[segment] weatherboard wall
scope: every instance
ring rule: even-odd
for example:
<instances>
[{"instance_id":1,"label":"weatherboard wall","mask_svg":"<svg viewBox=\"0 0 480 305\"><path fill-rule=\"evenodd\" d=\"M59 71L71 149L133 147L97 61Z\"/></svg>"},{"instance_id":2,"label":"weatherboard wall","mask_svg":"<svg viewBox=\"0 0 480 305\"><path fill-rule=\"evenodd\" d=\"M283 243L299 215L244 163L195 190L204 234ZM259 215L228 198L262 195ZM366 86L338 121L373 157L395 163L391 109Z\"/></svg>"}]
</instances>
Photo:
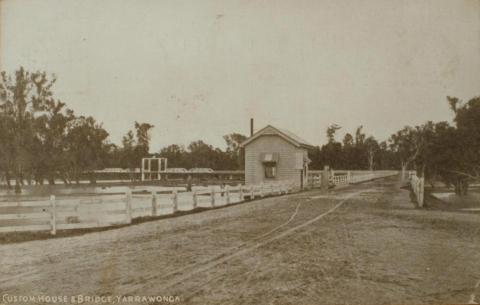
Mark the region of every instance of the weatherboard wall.
<instances>
[{"instance_id":1,"label":"weatherboard wall","mask_svg":"<svg viewBox=\"0 0 480 305\"><path fill-rule=\"evenodd\" d=\"M296 166L296 157L297 153L301 153L307 156L307 150L296 146L285 140L281 137L277 135L263 135L245 145L245 183L248 185L278 181L293 181L298 185L300 185L300 180L301 170L295 168ZM264 166L261 160L262 153L278 153L279 157L277 164L277 174L275 178L265 178Z\"/></svg>"}]
</instances>

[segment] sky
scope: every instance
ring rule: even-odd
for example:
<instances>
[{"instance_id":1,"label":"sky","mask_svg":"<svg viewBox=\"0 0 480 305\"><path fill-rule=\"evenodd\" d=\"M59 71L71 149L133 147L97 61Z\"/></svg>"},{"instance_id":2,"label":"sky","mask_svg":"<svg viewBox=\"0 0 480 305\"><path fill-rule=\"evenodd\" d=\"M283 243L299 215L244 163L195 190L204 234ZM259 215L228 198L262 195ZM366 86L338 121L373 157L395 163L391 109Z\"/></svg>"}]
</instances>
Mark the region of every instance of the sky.
<instances>
[{"instance_id":1,"label":"sky","mask_svg":"<svg viewBox=\"0 0 480 305\"><path fill-rule=\"evenodd\" d=\"M383 141L403 126L453 119L446 100L447 94L467 100L480 94L480 1L423 0L399 1L354 0L348 1L293 0L235 1L201 0L78 1L68 0L0 0L0 69L11 73L21 65L29 70L42 70L56 75L55 96L63 101L78 114L93 116L104 125L112 142L119 144L123 135L133 127L135 121L152 123L155 127L151 134L152 152L172 143L187 145L191 141L201 139L215 146L225 147L223 135L234 132L249 134L249 119L254 118L256 131L268 124L291 131L315 145L326 143L325 129L334 122L342 127L336 139L341 140L345 132L354 133L357 126L363 125L366 133Z\"/></svg>"}]
</instances>

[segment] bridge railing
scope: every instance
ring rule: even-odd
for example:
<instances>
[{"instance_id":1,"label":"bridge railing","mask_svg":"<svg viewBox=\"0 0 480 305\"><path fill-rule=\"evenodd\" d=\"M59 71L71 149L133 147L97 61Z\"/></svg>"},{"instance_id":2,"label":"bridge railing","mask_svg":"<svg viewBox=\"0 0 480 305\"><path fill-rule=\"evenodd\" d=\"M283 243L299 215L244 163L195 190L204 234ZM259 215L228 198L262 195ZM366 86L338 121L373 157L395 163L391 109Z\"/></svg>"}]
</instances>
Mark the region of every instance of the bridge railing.
<instances>
[{"instance_id":1,"label":"bridge railing","mask_svg":"<svg viewBox=\"0 0 480 305\"><path fill-rule=\"evenodd\" d=\"M330 170L329 173L329 185L341 186L358 183L386 177L398 175L398 171L388 171L384 170L380 171L358 171L336 170ZM313 170L309 172L308 183L306 184L310 187L321 187L321 177L322 171L317 171Z\"/></svg>"}]
</instances>

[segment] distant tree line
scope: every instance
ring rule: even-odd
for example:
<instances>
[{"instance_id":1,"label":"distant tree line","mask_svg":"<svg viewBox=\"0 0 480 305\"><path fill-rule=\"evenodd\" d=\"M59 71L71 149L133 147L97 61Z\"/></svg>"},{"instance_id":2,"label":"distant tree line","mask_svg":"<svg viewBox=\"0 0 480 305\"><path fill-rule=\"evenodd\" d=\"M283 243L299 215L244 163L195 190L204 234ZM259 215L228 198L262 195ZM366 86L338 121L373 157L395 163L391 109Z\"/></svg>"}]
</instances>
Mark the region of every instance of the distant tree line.
<instances>
[{"instance_id":1,"label":"distant tree line","mask_svg":"<svg viewBox=\"0 0 480 305\"><path fill-rule=\"evenodd\" d=\"M133 128L123 137L120 147L108 141L109 133L92 117L78 116L61 101L54 98L52 89L56 78L43 72L29 72L20 67L13 75L0 72L0 180L5 180L8 186L12 188L11 181L15 181L16 192L20 192L22 184L41 184L45 181L53 185L56 179L62 179L65 184L77 183L86 177L95 184L95 170L110 167L130 168L134 180L133 170L140 167L141 158L151 156L168 158L168 166L185 168L204 167L220 170L230 170L243 169L244 159L240 145L247 137L237 133L225 135L226 149L217 148L200 140L192 142L187 146L172 144L155 153L150 152L150 138L149 133L154 126L150 124L135 122ZM335 124L328 127L326 131L327 143L310 152L311 168L320 169L327 165L334 169L367 170L396 169L415 169L419 175L430 181L442 181L455 187L455 191L461 195L466 194L470 183L480 178L480 97L475 97L465 103L454 97L447 98L454 115L454 125L444 122L429 122L415 127L407 126L393 134L387 141L378 142L373 136L367 136L360 125L353 134L347 132L340 143L335 138L336 133L341 127Z\"/></svg>"},{"instance_id":2,"label":"distant tree line","mask_svg":"<svg viewBox=\"0 0 480 305\"><path fill-rule=\"evenodd\" d=\"M50 76L43 72L29 72L20 67L12 76L3 71L0 74L0 180L4 180L10 189L12 179L17 193L21 192L21 187L25 184L34 184L43 185L46 180L50 184L55 184L55 179L61 179L65 184L76 183L87 176L91 183L95 183L95 170L110 167L130 168L134 179L133 170L140 167L141 158L149 156L163 156L169 158L169 166L200 167L211 167L217 169L238 169L242 164L238 145L245 137L239 134L232 134L224 137L228 146L226 152L200 141L192 142L186 149L177 145L172 145L155 154L150 154L150 141L149 132L154 126L150 124L135 122L134 129L129 131L123 138L120 147L108 141L109 133L92 117L78 116L61 101L54 98L52 88L56 80L54 76Z\"/></svg>"},{"instance_id":3,"label":"distant tree line","mask_svg":"<svg viewBox=\"0 0 480 305\"><path fill-rule=\"evenodd\" d=\"M247 137L241 134L233 133L223 137L227 145L225 152L219 148L216 148L200 140L192 142L185 148L184 146L175 144L170 145L160 150L157 156L168 158L168 167L193 168L197 167L206 168L211 168L217 170L236 170L243 169L244 165L243 158L243 154L240 148L240 143L244 141Z\"/></svg>"},{"instance_id":4,"label":"distant tree line","mask_svg":"<svg viewBox=\"0 0 480 305\"><path fill-rule=\"evenodd\" d=\"M446 97L454 116L454 124L452 125L445 121L438 122L429 121L423 124L415 126L406 126L392 135L387 141L378 142L371 136L367 137L362 130L362 126L358 127L354 135L347 133L341 142L335 141L335 134L341 127L335 124L328 127L326 133L328 142L311 153L312 168L321 169L325 164L335 169L356 169L360 170L401 169L403 178L408 169L415 170L418 176L423 177L431 184L439 180L449 186L453 186L457 195L466 195L470 184L480 180L480 97L475 97L464 103L455 97Z\"/></svg>"},{"instance_id":5,"label":"distant tree line","mask_svg":"<svg viewBox=\"0 0 480 305\"><path fill-rule=\"evenodd\" d=\"M421 125L412 127L408 125L391 136L391 149L397 156L403 170L409 167L415 169L418 176L423 177L432 184L436 181L441 181L449 186L453 186L457 195L466 195L471 182L480 180L480 97L474 97L465 103L454 97L447 97L451 109L454 115L454 126L445 121L439 122L429 121Z\"/></svg>"},{"instance_id":6,"label":"distant tree line","mask_svg":"<svg viewBox=\"0 0 480 305\"><path fill-rule=\"evenodd\" d=\"M0 88L0 174L11 188L11 179L15 181L16 192L20 192L21 186L26 183L30 184L34 183L42 185L45 180L50 184L54 184L56 178L62 179L66 185L76 180L77 184L81 176L88 172L93 183L94 179L93 171L108 164L111 159L112 154L116 153L124 164L128 164L134 153L141 155L148 151L148 137L147 132L151 125L141 124L136 123L138 142L119 149L113 144L108 142L108 132L93 117L78 116L61 101L54 98L52 88L55 82L55 76L50 77L44 72L29 72L21 68L11 76L1 71Z\"/></svg>"},{"instance_id":7,"label":"distant tree line","mask_svg":"<svg viewBox=\"0 0 480 305\"><path fill-rule=\"evenodd\" d=\"M309 166L314 169L321 169L326 165L333 169L366 170L376 170L393 169L398 168L398 164L396 154L389 149L389 145L385 141L379 142L372 136L367 136L363 131L363 126L359 126L356 130L354 136L350 133L346 133L341 143L335 140L335 135L337 130L341 129L340 125L333 124L327 128L326 133L327 139L327 143L321 147L317 147L314 151L310 153L310 158L312 162Z\"/></svg>"}]
</instances>

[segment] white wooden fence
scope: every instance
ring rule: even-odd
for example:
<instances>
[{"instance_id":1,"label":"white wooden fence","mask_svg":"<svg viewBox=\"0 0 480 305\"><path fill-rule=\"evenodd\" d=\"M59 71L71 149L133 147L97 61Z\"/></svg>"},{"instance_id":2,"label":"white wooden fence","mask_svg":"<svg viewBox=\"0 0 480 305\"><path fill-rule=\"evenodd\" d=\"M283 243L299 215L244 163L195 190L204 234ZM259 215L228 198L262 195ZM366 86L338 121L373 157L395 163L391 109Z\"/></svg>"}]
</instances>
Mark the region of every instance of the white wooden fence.
<instances>
[{"instance_id":1,"label":"white wooden fence","mask_svg":"<svg viewBox=\"0 0 480 305\"><path fill-rule=\"evenodd\" d=\"M423 207L424 203L424 179L422 176L421 178L417 176L415 172L409 172L409 182L416 197L417 202L419 207Z\"/></svg>"},{"instance_id":2,"label":"white wooden fence","mask_svg":"<svg viewBox=\"0 0 480 305\"><path fill-rule=\"evenodd\" d=\"M329 177L329 182L337 186L343 186L351 184L359 183L381 178L398 175L398 171L331 171ZM307 186L310 187L320 187L321 183L321 171L310 171Z\"/></svg>"},{"instance_id":3,"label":"white wooden fence","mask_svg":"<svg viewBox=\"0 0 480 305\"><path fill-rule=\"evenodd\" d=\"M155 217L174 214L179 211L189 211L199 208L213 208L232 204L258 197L275 196L289 193L300 190L294 185L287 182L279 182L252 186L239 185L234 187L228 186L224 188L204 188L189 192L183 192L173 191L169 193L160 193L152 192L145 194L132 194L130 190L123 194L115 195L86 196L73 198L52 196L48 199L32 201L0 202L0 233L28 231L50 231L53 236L59 230L97 228L130 224L133 219L144 217Z\"/></svg>"},{"instance_id":4,"label":"white wooden fence","mask_svg":"<svg viewBox=\"0 0 480 305\"><path fill-rule=\"evenodd\" d=\"M158 193L154 191L137 193L129 191L122 194L70 197L54 197L32 201L0 202L0 233L28 231L50 231L53 236L58 230L98 228L130 224L133 219L145 217L156 217L166 215L171 215L180 211L189 211L199 208L211 208L229 205L249 199L270 196L276 196L300 191L300 186L290 181L282 181L274 183L247 186L243 185L198 189L191 192L179 192L175 190L169 193ZM356 175L347 173L343 175L334 175L330 177L332 183L339 186L393 175L397 172L375 172L366 174ZM307 188L321 187L321 178L317 175L312 175Z\"/></svg>"}]
</instances>

